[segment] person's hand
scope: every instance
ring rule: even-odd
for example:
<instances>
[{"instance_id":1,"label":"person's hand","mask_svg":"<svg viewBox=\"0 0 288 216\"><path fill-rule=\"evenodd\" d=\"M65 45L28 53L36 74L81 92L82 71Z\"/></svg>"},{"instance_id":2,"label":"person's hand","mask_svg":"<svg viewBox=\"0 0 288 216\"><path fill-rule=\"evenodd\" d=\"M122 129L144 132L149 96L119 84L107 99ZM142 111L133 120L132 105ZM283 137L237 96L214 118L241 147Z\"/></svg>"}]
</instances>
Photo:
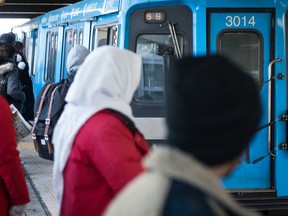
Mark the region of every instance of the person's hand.
<instances>
[{"instance_id":1,"label":"person's hand","mask_svg":"<svg viewBox=\"0 0 288 216\"><path fill-rule=\"evenodd\" d=\"M15 205L11 206L10 210L9 211L9 216L22 216L24 213L27 207L27 204L23 204L25 205Z\"/></svg>"}]
</instances>

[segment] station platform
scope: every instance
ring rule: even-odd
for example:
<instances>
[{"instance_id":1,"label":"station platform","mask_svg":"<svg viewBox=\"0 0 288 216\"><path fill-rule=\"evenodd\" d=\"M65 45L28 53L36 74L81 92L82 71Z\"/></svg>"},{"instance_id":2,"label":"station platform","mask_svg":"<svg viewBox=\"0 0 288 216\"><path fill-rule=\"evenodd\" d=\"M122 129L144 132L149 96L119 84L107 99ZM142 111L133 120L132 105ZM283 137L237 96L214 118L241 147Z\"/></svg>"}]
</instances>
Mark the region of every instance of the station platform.
<instances>
[{"instance_id":1,"label":"station platform","mask_svg":"<svg viewBox=\"0 0 288 216\"><path fill-rule=\"evenodd\" d=\"M53 161L46 160L39 157L34 147L32 139L30 135L29 135L18 144L18 149L20 152L20 156L25 174L27 185L29 189L30 197L31 200L25 213L25 216L56 216L57 214L56 202L52 184Z\"/></svg>"}]
</instances>

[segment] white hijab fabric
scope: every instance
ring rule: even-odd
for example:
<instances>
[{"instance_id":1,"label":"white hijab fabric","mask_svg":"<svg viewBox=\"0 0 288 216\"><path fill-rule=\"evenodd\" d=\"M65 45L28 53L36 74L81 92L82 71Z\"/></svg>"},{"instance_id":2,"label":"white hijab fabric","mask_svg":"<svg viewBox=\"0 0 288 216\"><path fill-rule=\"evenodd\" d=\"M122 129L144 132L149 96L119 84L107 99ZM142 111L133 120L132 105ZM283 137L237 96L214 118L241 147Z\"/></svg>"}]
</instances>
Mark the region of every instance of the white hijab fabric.
<instances>
[{"instance_id":1,"label":"white hijab fabric","mask_svg":"<svg viewBox=\"0 0 288 216\"><path fill-rule=\"evenodd\" d=\"M67 103L63 112L55 128L53 137L54 149L55 149L54 158L53 183L56 194L57 206L60 213L63 190L63 177L62 173L64 169L70 153L74 139L79 130L92 115L106 108L110 108L118 111L124 114L132 120L132 111L130 105L134 92L139 84L141 71L141 58L131 51L121 49L110 46L103 46L93 51L86 59L79 69L69 90L65 99Z\"/></svg>"}]
</instances>

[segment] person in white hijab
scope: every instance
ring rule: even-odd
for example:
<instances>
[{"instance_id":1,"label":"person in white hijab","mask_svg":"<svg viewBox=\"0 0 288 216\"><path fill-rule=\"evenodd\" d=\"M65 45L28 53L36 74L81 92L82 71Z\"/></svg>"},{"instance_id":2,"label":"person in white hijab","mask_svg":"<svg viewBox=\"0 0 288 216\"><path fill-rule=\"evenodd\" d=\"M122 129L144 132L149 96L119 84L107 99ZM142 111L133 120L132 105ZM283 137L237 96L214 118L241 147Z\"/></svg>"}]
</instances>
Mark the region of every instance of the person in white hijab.
<instances>
[{"instance_id":1,"label":"person in white hijab","mask_svg":"<svg viewBox=\"0 0 288 216\"><path fill-rule=\"evenodd\" d=\"M67 103L63 112L55 128L53 139L55 151L54 160L53 181L59 213L61 216L70 215L101 215L110 201L121 188L142 171L141 159L148 151L148 145L139 131L134 127L132 112L130 105L133 95L140 81L141 67L141 58L131 51L121 49L110 46L103 46L91 52L79 69L65 99Z\"/></svg>"}]
</instances>

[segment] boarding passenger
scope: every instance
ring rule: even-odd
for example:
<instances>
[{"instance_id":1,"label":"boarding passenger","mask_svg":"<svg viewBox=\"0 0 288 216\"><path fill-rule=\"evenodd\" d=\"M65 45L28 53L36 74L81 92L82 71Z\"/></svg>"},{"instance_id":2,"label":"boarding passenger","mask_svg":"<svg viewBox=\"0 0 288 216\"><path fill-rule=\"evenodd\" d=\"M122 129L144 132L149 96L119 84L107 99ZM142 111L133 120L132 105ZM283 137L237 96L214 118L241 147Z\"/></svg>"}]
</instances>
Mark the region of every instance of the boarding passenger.
<instances>
[{"instance_id":1,"label":"boarding passenger","mask_svg":"<svg viewBox=\"0 0 288 216\"><path fill-rule=\"evenodd\" d=\"M134 125L132 111L130 104L134 93L140 81L141 63L141 58L131 51L121 49L110 46L102 46L91 53L80 67L65 99L67 103L55 129L53 139L55 149L54 162L54 186L60 216L81 215L101 215L109 202L127 183L142 171L141 160L148 150L148 145L141 134Z\"/></svg>"},{"instance_id":2,"label":"boarding passenger","mask_svg":"<svg viewBox=\"0 0 288 216\"><path fill-rule=\"evenodd\" d=\"M36 98L34 109L35 117L35 122L32 130L32 134L35 133L34 141L40 157L45 158L43 159L53 160L53 146L51 142L51 139L53 135L53 131L56 124L63 111L65 104L65 97L74 79L76 73L78 69L90 52L87 48L81 45L76 45L69 51L66 64L68 72L68 77L60 82L53 85L49 83L43 87L40 91ZM46 120L49 118L49 127L48 130L44 129L47 127ZM45 90L47 87L48 84L49 89L46 95L44 95ZM48 138L45 139L45 130L47 132ZM40 106L43 108L38 112ZM46 99L41 103L42 98ZM43 146L43 141L47 143ZM50 110L51 101L52 102L52 106ZM49 111L51 113L49 117L48 116Z\"/></svg>"},{"instance_id":3,"label":"boarding passenger","mask_svg":"<svg viewBox=\"0 0 288 216\"><path fill-rule=\"evenodd\" d=\"M105 215L110 216L157 216L161 215L170 216L233 216L255 216L259 213L249 211L238 205L228 193L221 188L221 179L227 176L240 161L242 153L247 146L256 129L260 116L260 103L256 84L252 78L222 56L211 56L209 57L186 57L178 61L168 75L167 108L167 118L168 134L167 145L158 146L154 148L144 162L145 171L120 192L118 196L112 202Z\"/></svg>"},{"instance_id":4,"label":"boarding passenger","mask_svg":"<svg viewBox=\"0 0 288 216\"><path fill-rule=\"evenodd\" d=\"M30 201L28 189L25 180L24 174L21 165L19 156L19 152L16 148L16 136L12 118L12 114L7 102L6 102L4 98L0 96L0 129L1 133L0 140L0 216L19 216L23 215L28 203Z\"/></svg>"},{"instance_id":5,"label":"boarding passenger","mask_svg":"<svg viewBox=\"0 0 288 216\"><path fill-rule=\"evenodd\" d=\"M25 108L24 107L24 103L26 98L25 94L22 89L23 89L19 77L19 72L17 68L14 63L14 60L15 50L14 46L8 43L2 43L4 44L0 44L0 95L4 96L4 97L8 102L9 104L13 104L19 111L22 115L23 113Z\"/></svg>"},{"instance_id":6,"label":"boarding passenger","mask_svg":"<svg viewBox=\"0 0 288 216\"><path fill-rule=\"evenodd\" d=\"M29 121L33 120L34 116L33 110L34 104L34 98L33 87L31 79L29 75L29 66L25 56L23 52L23 43L18 41L17 41L13 43L18 53L17 57L16 58L16 62L19 72L19 78L23 87L23 91L26 95L26 99L24 103L25 111L24 109L23 117L28 121Z\"/></svg>"}]
</instances>

